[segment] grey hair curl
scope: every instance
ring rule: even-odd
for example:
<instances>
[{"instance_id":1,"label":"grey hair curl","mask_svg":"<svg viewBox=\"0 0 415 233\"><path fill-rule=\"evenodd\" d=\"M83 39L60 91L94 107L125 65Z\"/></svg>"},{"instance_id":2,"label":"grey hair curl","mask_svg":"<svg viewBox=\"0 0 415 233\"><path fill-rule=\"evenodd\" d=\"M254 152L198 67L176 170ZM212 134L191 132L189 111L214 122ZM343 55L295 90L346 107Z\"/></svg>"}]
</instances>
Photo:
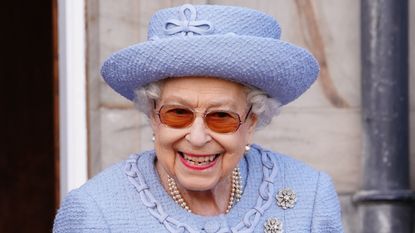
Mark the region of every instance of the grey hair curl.
<instances>
[{"instance_id":1,"label":"grey hair curl","mask_svg":"<svg viewBox=\"0 0 415 233\"><path fill-rule=\"evenodd\" d=\"M280 107L281 105L278 101L273 98L269 97L265 92L257 88L253 87L247 87L247 103L252 106L252 112L258 117L257 128L258 129L262 128L266 126L271 122L273 117L279 114Z\"/></svg>"},{"instance_id":2,"label":"grey hair curl","mask_svg":"<svg viewBox=\"0 0 415 233\"><path fill-rule=\"evenodd\" d=\"M160 97L161 92L161 88L163 84L163 81L156 81L158 82L153 82L135 90L135 97L134 102L137 109L142 112L148 117L150 117L151 110L154 108L154 104Z\"/></svg>"},{"instance_id":3,"label":"grey hair curl","mask_svg":"<svg viewBox=\"0 0 415 233\"><path fill-rule=\"evenodd\" d=\"M250 111L258 117L257 128L258 129L262 128L269 124L274 116L278 115L280 108L281 104L275 99L270 97L263 91L251 86L245 86L247 95L247 101L248 105L252 105L252 110ZM134 101L135 105L137 109L145 114L149 117L152 109L154 108L154 104L160 97L163 81L156 81L158 82L153 82L135 90L136 97Z\"/></svg>"}]
</instances>

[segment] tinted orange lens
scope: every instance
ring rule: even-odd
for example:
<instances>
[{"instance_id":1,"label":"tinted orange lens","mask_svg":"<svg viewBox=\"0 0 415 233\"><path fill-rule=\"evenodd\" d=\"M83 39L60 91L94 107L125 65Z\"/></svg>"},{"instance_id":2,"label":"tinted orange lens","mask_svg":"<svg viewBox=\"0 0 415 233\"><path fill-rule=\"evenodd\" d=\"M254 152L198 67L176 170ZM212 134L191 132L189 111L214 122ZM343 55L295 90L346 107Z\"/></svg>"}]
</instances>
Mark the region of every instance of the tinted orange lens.
<instances>
[{"instance_id":1,"label":"tinted orange lens","mask_svg":"<svg viewBox=\"0 0 415 233\"><path fill-rule=\"evenodd\" d=\"M235 113L219 111L215 111L217 112L212 112L208 113L205 117L205 121L208 127L212 130L219 133L226 133L233 132L237 130L240 124L240 120L238 115Z\"/></svg>"},{"instance_id":2,"label":"tinted orange lens","mask_svg":"<svg viewBox=\"0 0 415 233\"><path fill-rule=\"evenodd\" d=\"M159 117L160 115L160 121L164 124L171 127L176 128L181 128L189 126L193 121L194 117L194 113L190 110L189 109L172 106L161 107Z\"/></svg>"}]
</instances>

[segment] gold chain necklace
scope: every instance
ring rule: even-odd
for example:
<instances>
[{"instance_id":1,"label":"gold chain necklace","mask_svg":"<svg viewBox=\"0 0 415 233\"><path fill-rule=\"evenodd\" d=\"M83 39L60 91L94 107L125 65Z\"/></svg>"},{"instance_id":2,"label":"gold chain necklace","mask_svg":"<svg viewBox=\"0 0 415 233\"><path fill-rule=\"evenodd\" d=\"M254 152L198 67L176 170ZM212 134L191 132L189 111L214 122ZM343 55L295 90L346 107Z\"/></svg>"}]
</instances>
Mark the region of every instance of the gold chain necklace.
<instances>
[{"instance_id":1,"label":"gold chain necklace","mask_svg":"<svg viewBox=\"0 0 415 233\"><path fill-rule=\"evenodd\" d=\"M228 204L225 213L228 213L233 206L235 204L240 200L242 193L242 180L240 172L240 170L237 166L232 172L231 189L231 193L230 195ZM177 185L174 179L168 175L168 187L171 195L173 199L176 203L187 211L192 212L185 200L184 200L177 187Z\"/></svg>"}]
</instances>

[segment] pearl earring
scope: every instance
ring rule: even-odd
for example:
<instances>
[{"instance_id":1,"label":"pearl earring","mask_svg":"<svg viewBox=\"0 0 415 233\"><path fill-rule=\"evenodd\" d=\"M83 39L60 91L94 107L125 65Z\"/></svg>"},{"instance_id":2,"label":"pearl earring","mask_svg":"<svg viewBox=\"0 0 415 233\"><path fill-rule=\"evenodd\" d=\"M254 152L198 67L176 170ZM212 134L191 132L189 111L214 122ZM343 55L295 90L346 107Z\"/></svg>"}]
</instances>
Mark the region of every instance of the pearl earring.
<instances>
[{"instance_id":1,"label":"pearl earring","mask_svg":"<svg viewBox=\"0 0 415 233\"><path fill-rule=\"evenodd\" d=\"M245 152L248 152L251 148L249 144L248 143L245 147Z\"/></svg>"},{"instance_id":2,"label":"pearl earring","mask_svg":"<svg viewBox=\"0 0 415 233\"><path fill-rule=\"evenodd\" d=\"M152 141L155 142L155 136L153 134L152 139Z\"/></svg>"}]
</instances>

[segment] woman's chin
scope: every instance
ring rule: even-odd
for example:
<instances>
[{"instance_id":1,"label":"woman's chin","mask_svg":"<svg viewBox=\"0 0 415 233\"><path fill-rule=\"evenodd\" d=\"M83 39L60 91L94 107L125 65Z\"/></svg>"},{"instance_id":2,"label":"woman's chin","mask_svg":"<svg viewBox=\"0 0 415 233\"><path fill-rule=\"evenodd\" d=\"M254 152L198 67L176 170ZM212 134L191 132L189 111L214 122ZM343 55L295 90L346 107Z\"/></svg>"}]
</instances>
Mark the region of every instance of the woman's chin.
<instances>
[{"instance_id":1,"label":"woman's chin","mask_svg":"<svg viewBox=\"0 0 415 233\"><path fill-rule=\"evenodd\" d=\"M176 156L175 177L177 183L179 187L183 188L189 191L208 191L214 188L217 184L221 176L220 172L221 170L220 168L222 163L221 158L217 158L216 156L214 160L198 164L189 160L187 156L186 160L182 153L178 152Z\"/></svg>"},{"instance_id":2,"label":"woman's chin","mask_svg":"<svg viewBox=\"0 0 415 233\"><path fill-rule=\"evenodd\" d=\"M179 186L187 191L198 192L210 191L214 189L215 189L220 180L212 178L206 179L198 177L182 177L178 176L177 178L178 186Z\"/></svg>"}]
</instances>

